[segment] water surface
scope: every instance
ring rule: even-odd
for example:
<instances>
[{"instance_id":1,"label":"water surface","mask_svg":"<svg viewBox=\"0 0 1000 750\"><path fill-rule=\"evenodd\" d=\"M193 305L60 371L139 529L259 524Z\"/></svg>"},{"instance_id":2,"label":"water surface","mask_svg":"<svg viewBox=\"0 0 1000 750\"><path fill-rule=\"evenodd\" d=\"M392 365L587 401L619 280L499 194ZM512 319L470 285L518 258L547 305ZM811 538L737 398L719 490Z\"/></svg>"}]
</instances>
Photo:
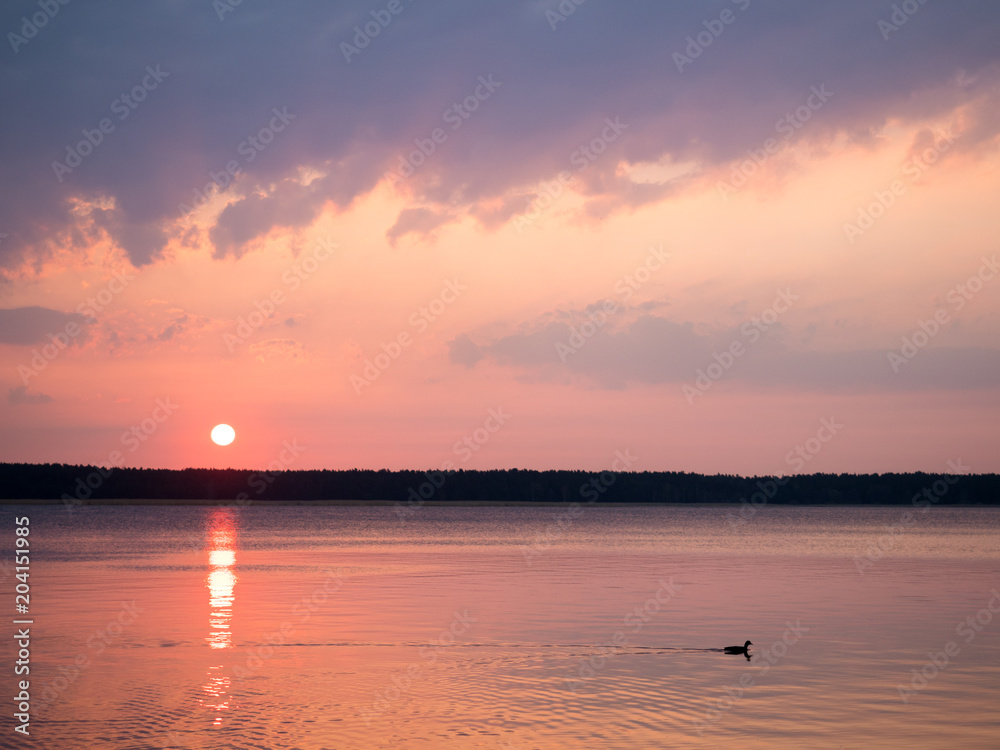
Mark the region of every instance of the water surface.
<instances>
[{"instance_id":1,"label":"water surface","mask_svg":"<svg viewBox=\"0 0 1000 750\"><path fill-rule=\"evenodd\" d=\"M0 746L52 748L651 748L867 748L877 746L997 748L1000 728L1000 510L934 508L902 521L903 509L764 507L742 524L732 508L668 507L499 508L416 508L402 519L393 507L80 507L4 507L8 530L17 514L32 518L32 739L25 742L8 730ZM751 660L717 651L752 639Z\"/></svg>"}]
</instances>

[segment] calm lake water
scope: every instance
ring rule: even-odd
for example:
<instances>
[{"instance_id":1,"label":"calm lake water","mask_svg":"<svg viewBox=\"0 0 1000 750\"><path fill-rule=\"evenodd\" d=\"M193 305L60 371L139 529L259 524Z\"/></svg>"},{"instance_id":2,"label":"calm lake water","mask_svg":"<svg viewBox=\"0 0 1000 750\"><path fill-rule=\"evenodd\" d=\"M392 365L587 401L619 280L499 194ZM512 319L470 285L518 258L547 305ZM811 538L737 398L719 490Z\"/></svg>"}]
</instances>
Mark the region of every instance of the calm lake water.
<instances>
[{"instance_id":1,"label":"calm lake water","mask_svg":"<svg viewBox=\"0 0 1000 750\"><path fill-rule=\"evenodd\" d=\"M415 508L402 519L394 507L79 507L2 507L9 542L17 515L31 519L31 739L15 734L10 716L15 678L4 666L7 713L0 747L75 748L486 748L514 750L540 748L998 748L1000 737L1000 510L933 508L904 519L905 508L763 508L739 525L731 508L584 506L576 517L563 508ZM752 660L717 650L750 639ZM5 665L15 661L10 637L4 637ZM13 570L5 566L5 589L13 600Z\"/></svg>"}]
</instances>

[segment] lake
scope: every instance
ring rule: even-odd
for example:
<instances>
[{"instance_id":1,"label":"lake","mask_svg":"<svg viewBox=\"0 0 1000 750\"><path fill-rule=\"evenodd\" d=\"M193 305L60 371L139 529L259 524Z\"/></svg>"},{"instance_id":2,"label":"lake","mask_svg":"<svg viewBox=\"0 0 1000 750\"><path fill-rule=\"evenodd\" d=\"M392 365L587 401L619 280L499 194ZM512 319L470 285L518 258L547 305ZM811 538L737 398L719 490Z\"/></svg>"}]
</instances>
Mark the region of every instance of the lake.
<instances>
[{"instance_id":1,"label":"lake","mask_svg":"<svg viewBox=\"0 0 1000 750\"><path fill-rule=\"evenodd\" d=\"M969 508L755 508L663 506L490 507L83 507L3 506L7 541L14 539L14 517L30 517L31 738L16 735L8 717L0 746L50 748L484 748L515 750L558 748L997 748L1000 733L1000 510ZM5 590L14 598L13 555L6 553ZM719 650L751 639L750 659ZM18 658L10 637L4 637L5 670ZM3 688L12 706L16 679L9 671Z\"/></svg>"}]
</instances>

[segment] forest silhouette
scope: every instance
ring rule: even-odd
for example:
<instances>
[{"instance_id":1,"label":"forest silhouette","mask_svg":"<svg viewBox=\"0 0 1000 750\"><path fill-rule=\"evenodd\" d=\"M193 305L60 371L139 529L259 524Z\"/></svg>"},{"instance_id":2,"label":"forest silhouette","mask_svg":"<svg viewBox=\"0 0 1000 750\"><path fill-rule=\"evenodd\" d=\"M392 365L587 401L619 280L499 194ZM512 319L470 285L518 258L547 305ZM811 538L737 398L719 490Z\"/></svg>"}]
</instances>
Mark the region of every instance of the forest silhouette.
<instances>
[{"instance_id":1,"label":"forest silhouette","mask_svg":"<svg viewBox=\"0 0 1000 750\"><path fill-rule=\"evenodd\" d=\"M596 472L561 470L542 471L514 469L439 471L353 469L262 471L227 469L180 469L109 468L60 464L28 464L0 463L0 500L59 500L76 504L104 500L249 502L258 501L379 501L411 504L475 502L486 503L641 503L686 504L742 503L757 506L767 503L786 505L1000 505L1000 475L903 473L879 474L822 474L751 477L674 472Z\"/></svg>"}]
</instances>

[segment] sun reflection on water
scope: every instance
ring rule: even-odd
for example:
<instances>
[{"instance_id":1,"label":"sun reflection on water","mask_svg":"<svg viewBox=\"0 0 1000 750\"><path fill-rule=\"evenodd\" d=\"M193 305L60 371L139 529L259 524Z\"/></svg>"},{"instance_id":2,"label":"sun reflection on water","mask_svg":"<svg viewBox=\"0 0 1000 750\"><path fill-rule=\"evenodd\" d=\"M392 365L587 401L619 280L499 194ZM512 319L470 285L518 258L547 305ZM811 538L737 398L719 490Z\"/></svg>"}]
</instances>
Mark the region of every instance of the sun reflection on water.
<instances>
[{"instance_id":1,"label":"sun reflection on water","mask_svg":"<svg viewBox=\"0 0 1000 750\"><path fill-rule=\"evenodd\" d=\"M206 579L210 608L206 641L211 649L216 650L233 648L231 628L235 598L235 588L238 578L233 570L236 560L236 517L232 509L218 508L213 510L209 518L208 551L209 572ZM229 693L231 684L230 677L225 673L223 664L209 666L208 679L203 688L204 697L200 702L207 709L215 714L213 726L221 725L224 711L228 710L232 699Z\"/></svg>"},{"instance_id":2,"label":"sun reflection on water","mask_svg":"<svg viewBox=\"0 0 1000 750\"><path fill-rule=\"evenodd\" d=\"M231 622L234 599L234 591L237 578L233 570L235 562L235 519L228 509L216 509L210 517L209 548L208 552L210 571L206 581L210 592L210 614L209 621L210 631L207 639L211 648L216 649L232 648Z\"/></svg>"}]
</instances>

